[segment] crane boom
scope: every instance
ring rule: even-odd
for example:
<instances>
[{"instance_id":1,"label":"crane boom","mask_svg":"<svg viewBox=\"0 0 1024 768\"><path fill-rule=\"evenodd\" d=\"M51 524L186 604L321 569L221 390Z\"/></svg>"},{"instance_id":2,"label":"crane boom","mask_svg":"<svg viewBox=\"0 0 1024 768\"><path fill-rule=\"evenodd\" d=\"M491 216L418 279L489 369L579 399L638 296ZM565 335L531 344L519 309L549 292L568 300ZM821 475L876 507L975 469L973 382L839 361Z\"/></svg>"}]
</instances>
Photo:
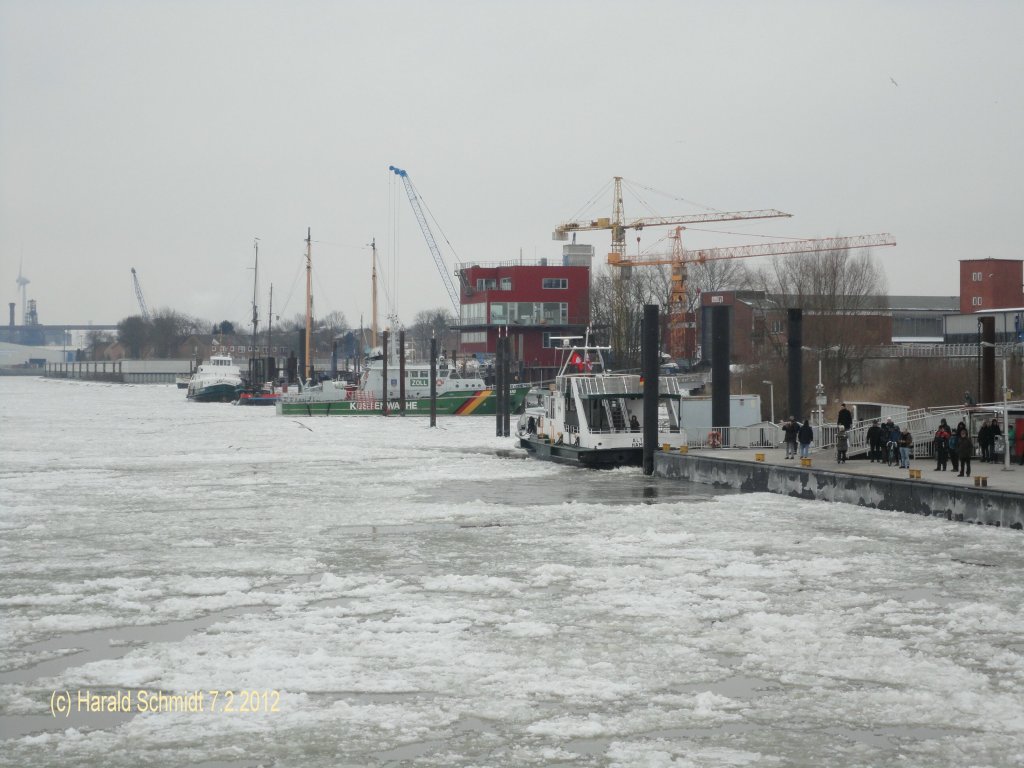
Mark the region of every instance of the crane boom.
<instances>
[{"instance_id":1,"label":"crane boom","mask_svg":"<svg viewBox=\"0 0 1024 768\"><path fill-rule=\"evenodd\" d=\"M411 205L429 249L441 275L457 318L460 314L459 305L459 294L455 287L422 208L419 197L406 171L391 165L388 169L401 178Z\"/></svg>"},{"instance_id":2,"label":"crane boom","mask_svg":"<svg viewBox=\"0 0 1024 768\"><path fill-rule=\"evenodd\" d=\"M643 217L620 224L621 229L642 229L648 226L663 226L741 220L789 217L793 215L773 209L730 212L715 212L668 217ZM614 229L615 225L610 218L598 218L588 222L582 221L566 222L555 228L552 239L557 240L567 240L569 232Z\"/></svg>"},{"instance_id":3,"label":"crane boom","mask_svg":"<svg viewBox=\"0 0 1024 768\"><path fill-rule=\"evenodd\" d=\"M151 316L144 298L140 284L137 276L136 269L132 266L131 271L134 288L138 304L143 318L147 321L151 320Z\"/></svg>"},{"instance_id":4,"label":"crane boom","mask_svg":"<svg viewBox=\"0 0 1024 768\"><path fill-rule=\"evenodd\" d=\"M878 246L893 246L897 244L891 234L885 233L867 235L786 241L731 247L701 249L697 250L675 249L672 254L646 254L624 257L613 262L616 266L671 265L681 262L690 263L702 263L713 260L743 258L762 256L810 253L838 250L846 250Z\"/></svg>"}]
</instances>

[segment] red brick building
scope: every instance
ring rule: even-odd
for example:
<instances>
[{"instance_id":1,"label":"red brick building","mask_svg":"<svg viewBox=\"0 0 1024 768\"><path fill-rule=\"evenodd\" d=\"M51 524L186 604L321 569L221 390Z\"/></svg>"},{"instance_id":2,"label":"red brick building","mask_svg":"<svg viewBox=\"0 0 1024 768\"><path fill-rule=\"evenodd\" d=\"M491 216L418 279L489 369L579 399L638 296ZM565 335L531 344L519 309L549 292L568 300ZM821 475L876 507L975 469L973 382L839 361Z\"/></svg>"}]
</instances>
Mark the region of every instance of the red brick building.
<instances>
[{"instance_id":1,"label":"red brick building","mask_svg":"<svg viewBox=\"0 0 1024 768\"><path fill-rule=\"evenodd\" d=\"M1024 261L1018 260L986 258L988 259L960 260L960 314L967 314L1002 308L1015 308L1024 306Z\"/></svg>"},{"instance_id":2,"label":"red brick building","mask_svg":"<svg viewBox=\"0 0 1024 768\"><path fill-rule=\"evenodd\" d=\"M590 258L566 253L560 260L514 261L491 264L479 263L461 264L458 269L460 280L460 349L462 354L485 358L493 356L499 329L508 331L512 344L514 359L521 365L526 381L549 377L561 362L560 341L552 337L584 335L590 321Z\"/></svg>"}]
</instances>

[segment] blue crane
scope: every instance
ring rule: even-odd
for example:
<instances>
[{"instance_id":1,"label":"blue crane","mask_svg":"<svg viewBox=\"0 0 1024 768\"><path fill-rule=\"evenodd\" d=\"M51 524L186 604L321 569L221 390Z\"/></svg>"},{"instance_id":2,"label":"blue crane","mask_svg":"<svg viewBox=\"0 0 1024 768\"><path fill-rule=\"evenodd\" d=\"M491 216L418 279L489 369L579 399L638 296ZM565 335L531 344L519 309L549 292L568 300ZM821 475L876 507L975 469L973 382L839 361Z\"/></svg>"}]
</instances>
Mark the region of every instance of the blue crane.
<instances>
[{"instance_id":1,"label":"blue crane","mask_svg":"<svg viewBox=\"0 0 1024 768\"><path fill-rule=\"evenodd\" d=\"M441 275L456 315L459 316L459 294L456 289L429 225L418 196L407 172L391 164L388 169L401 178L421 230Z\"/></svg>"}]
</instances>

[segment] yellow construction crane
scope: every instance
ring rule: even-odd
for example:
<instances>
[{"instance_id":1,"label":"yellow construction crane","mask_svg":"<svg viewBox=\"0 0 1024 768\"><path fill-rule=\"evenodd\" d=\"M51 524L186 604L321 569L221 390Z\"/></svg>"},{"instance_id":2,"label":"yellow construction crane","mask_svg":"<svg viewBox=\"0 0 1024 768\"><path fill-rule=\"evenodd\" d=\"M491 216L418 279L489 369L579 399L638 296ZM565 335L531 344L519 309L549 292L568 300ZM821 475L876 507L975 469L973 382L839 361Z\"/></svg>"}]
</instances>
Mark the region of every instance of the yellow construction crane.
<instances>
[{"instance_id":1,"label":"yellow construction crane","mask_svg":"<svg viewBox=\"0 0 1024 768\"><path fill-rule=\"evenodd\" d=\"M687 250L682 247L681 233L685 227L677 226L672 237L672 250L668 253L653 253L630 256L609 254L609 263L619 267L662 265L672 265L671 288L668 306L669 347L677 357L685 347L684 335L687 324L687 264L702 264L709 261L767 256L815 253L881 246L893 246L897 244L889 233L856 236L771 242L742 246Z\"/></svg>"},{"instance_id":2,"label":"yellow construction crane","mask_svg":"<svg viewBox=\"0 0 1024 768\"><path fill-rule=\"evenodd\" d=\"M563 223L555 228L552 239L564 241L568 239L570 233L582 231L609 230L613 233L611 251L608 255L608 263L626 266L622 261L626 253L625 233L628 229L640 230L650 226L665 226L740 220L791 217L791 214L772 209L731 212L716 212L668 217L645 217L629 220L625 220L622 196L622 177L615 176L614 181L613 204L613 215L609 218L600 218L587 221L572 221Z\"/></svg>"}]
</instances>

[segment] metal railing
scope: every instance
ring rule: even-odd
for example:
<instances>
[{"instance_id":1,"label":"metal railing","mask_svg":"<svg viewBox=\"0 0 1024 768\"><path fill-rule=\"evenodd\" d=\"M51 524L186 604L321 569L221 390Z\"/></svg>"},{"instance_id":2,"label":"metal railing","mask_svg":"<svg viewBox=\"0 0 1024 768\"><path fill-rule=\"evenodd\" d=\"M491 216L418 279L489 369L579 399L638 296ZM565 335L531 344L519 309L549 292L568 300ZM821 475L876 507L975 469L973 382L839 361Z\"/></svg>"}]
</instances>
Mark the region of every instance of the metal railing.
<instances>
[{"instance_id":1,"label":"metal railing","mask_svg":"<svg viewBox=\"0 0 1024 768\"><path fill-rule=\"evenodd\" d=\"M913 344L870 347L865 350L867 357L892 358L921 358L978 357L980 347L978 343L946 344ZM1002 343L995 346L997 357L1009 357L1019 345L1012 343Z\"/></svg>"}]
</instances>

